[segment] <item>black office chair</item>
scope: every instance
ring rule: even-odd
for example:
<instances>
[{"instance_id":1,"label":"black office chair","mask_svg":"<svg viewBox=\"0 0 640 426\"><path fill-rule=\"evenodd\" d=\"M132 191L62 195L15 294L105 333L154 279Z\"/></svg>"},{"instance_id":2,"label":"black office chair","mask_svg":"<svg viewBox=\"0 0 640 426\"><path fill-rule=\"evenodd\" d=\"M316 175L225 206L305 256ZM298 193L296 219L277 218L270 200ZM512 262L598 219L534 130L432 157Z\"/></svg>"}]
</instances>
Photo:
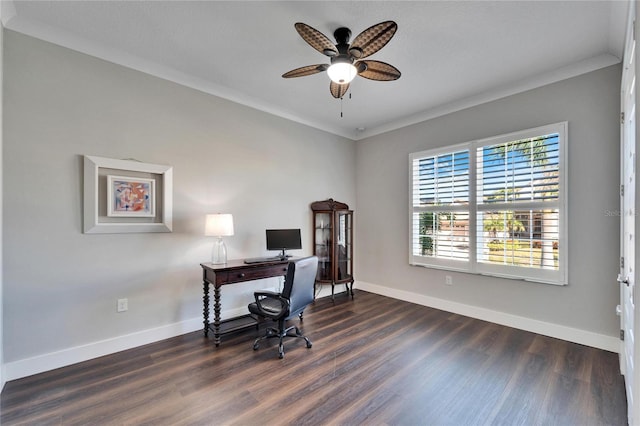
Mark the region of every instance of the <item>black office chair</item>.
<instances>
[{"instance_id":1,"label":"black office chair","mask_svg":"<svg viewBox=\"0 0 640 426\"><path fill-rule=\"evenodd\" d=\"M308 348L312 347L311 341L301 333L297 326L291 326L285 329L285 321L297 316L302 320L303 311L314 299L314 286L319 259L315 256L305 258L289 261L283 291L279 293L264 291L254 293L255 302L248 305L248 309L252 314L267 318L278 322L278 328L268 327L264 336L257 338L254 342L253 349L257 351L261 340L271 338L279 338L279 359L284 357L283 337L295 337L304 339ZM295 334L290 333L293 329Z\"/></svg>"}]
</instances>

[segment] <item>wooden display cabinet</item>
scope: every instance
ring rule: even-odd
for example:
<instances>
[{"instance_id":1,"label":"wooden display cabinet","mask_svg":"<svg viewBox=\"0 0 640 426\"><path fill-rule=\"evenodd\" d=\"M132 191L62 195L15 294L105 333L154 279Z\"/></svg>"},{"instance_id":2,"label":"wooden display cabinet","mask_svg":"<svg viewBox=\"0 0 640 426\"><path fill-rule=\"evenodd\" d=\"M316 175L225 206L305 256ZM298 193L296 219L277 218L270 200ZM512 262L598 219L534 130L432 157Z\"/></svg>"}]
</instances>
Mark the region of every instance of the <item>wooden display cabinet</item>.
<instances>
[{"instance_id":1,"label":"wooden display cabinet","mask_svg":"<svg viewBox=\"0 0 640 426\"><path fill-rule=\"evenodd\" d=\"M332 298L334 298L335 285L345 284L347 293L353 298L353 211L349 209L347 204L328 199L328 200L314 202L310 205L313 212L314 235L313 244L314 255L318 257L318 271L316 279L316 285L332 285Z\"/></svg>"}]
</instances>

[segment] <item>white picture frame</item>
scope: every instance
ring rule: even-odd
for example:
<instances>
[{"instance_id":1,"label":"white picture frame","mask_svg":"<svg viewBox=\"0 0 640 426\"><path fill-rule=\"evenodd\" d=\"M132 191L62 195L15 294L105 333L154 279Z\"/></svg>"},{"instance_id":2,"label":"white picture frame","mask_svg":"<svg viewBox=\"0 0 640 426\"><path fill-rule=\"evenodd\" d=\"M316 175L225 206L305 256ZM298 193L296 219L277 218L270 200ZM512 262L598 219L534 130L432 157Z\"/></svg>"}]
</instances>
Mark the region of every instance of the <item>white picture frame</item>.
<instances>
[{"instance_id":1,"label":"white picture frame","mask_svg":"<svg viewBox=\"0 0 640 426\"><path fill-rule=\"evenodd\" d=\"M161 233L172 232L172 218L173 170L172 166L144 163L132 160L123 160L84 155L84 172L83 231L88 234L121 233ZM111 209L110 203L109 176L124 178L133 181L140 181L149 182L153 187L153 201L152 212L141 214L108 214Z\"/></svg>"}]
</instances>

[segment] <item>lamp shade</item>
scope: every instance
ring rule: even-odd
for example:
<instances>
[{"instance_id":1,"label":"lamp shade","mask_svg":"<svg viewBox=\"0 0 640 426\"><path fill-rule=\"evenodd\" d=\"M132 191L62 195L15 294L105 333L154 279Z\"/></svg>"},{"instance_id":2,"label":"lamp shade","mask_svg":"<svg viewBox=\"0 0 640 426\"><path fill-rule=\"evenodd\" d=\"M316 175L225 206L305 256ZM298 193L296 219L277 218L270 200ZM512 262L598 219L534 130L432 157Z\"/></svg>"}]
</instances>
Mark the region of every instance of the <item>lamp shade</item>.
<instances>
[{"instance_id":1,"label":"lamp shade","mask_svg":"<svg viewBox=\"0 0 640 426\"><path fill-rule=\"evenodd\" d=\"M205 235L208 236L215 236L219 237L224 236L230 236L234 235L233 218L232 214L209 214L206 216Z\"/></svg>"}]
</instances>

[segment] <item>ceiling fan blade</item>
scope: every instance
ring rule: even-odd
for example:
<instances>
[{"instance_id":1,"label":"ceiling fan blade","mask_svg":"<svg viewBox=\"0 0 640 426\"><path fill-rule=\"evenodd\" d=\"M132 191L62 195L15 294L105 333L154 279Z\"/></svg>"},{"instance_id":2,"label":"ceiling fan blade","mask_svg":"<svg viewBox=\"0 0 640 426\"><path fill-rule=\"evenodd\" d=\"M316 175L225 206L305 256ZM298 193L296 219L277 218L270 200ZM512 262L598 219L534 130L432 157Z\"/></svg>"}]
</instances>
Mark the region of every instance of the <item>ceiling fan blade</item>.
<instances>
[{"instance_id":1,"label":"ceiling fan blade","mask_svg":"<svg viewBox=\"0 0 640 426\"><path fill-rule=\"evenodd\" d=\"M384 62L371 60L359 61L356 66L358 69L358 75L371 80L382 81L390 81L399 79L401 75L400 70L389 64ZM360 64L366 65L364 67Z\"/></svg>"},{"instance_id":2,"label":"ceiling fan blade","mask_svg":"<svg viewBox=\"0 0 640 426\"><path fill-rule=\"evenodd\" d=\"M337 99L342 98L346 92L347 92L349 87L349 83L341 84L336 83L332 81L331 80L330 87L330 91L333 97Z\"/></svg>"},{"instance_id":3,"label":"ceiling fan blade","mask_svg":"<svg viewBox=\"0 0 640 426\"><path fill-rule=\"evenodd\" d=\"M357 59L364 58L371 55L379 50L389 42L397 30L398 26L394 21L386 21L372 26L360 33L353 41L349 49L350 54Z\"/></svg>"},{"instance_id":4,"label":"ceiling fan blade","mask_svg":"<svg viewBox=\"0 0 640 426\"><path fill-rule=\"evenodd\" d=\"M287 72L282 75L283 78L287 78L300 77L311 75L324 71L328 68L328 64L319 64L315 65L311 65L298 68Z\"/></svg>"},{"instance_id":5,"label":"ceiling fan blade","mask_svg":"<svg viewBox=\"0 0 640 426\"><path fill-rule=\"evenodd\" d=\"M334 56L338 54L337 49L331 40L319 31L303 23L296 23L295 28L302 38L312 47L321 53L327 56Z\"/></svg>"}]
</instances>

